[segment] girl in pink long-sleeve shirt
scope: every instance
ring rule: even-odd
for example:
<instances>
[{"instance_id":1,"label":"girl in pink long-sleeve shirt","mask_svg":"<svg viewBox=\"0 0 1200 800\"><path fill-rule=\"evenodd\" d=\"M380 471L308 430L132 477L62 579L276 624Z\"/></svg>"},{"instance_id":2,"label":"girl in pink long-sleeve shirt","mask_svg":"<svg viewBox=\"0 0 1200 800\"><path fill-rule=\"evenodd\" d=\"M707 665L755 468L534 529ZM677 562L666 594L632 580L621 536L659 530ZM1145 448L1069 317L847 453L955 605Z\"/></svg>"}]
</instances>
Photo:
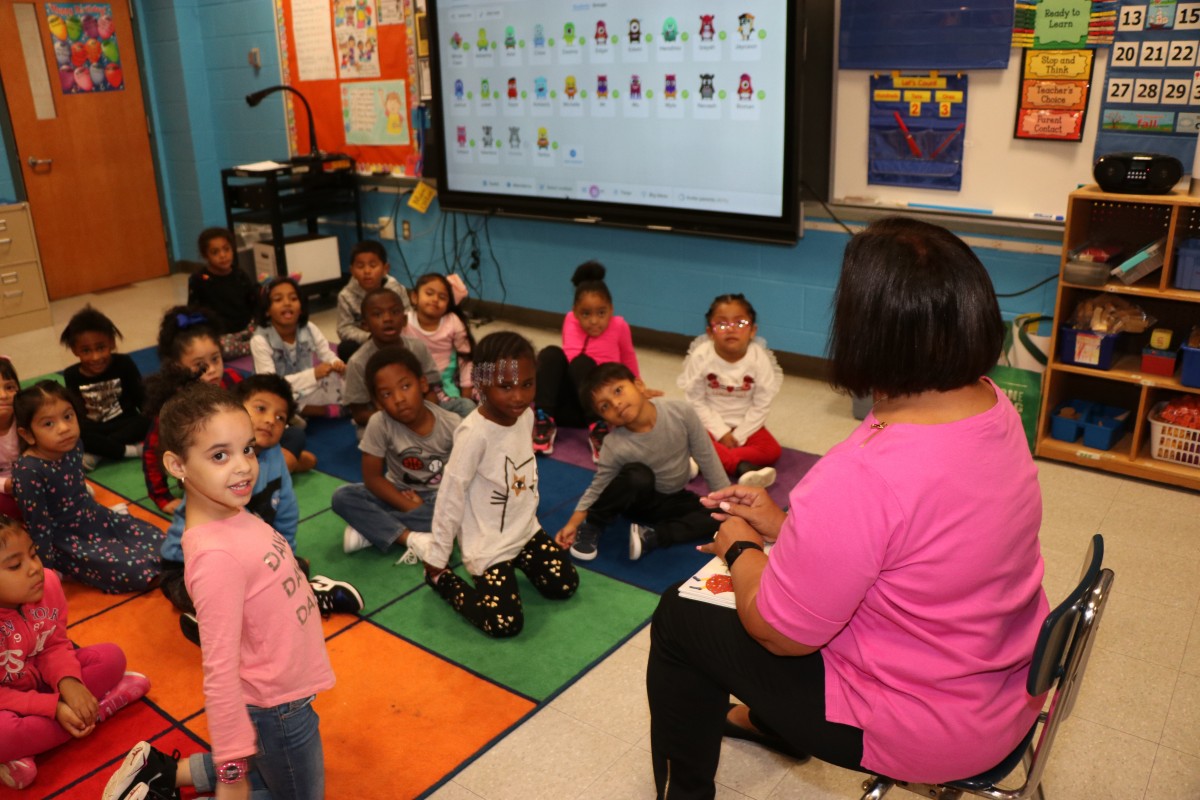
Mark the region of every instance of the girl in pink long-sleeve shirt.
<instances>
[{"instance_id":1,"label":"girl in pink long-sleeve shirt","mask_svg":"<svg viewBox=\"0 0 1200 800\"><path fill-rule=\"evenodd\" d=\"M202 650L205 702L211 735L212 754L198 754L178 763L143 742L133 748L106 788L104 800L119 800L143 782L153 796L156 790L168 795L176 786L193 785L202 794L215 790L217 798L248 798L252 790L267 789L271 796L316 800L324 796L324 769L318 719L311 706L317 692L333 687L334 676L325 647L318 602L283 536L246 511L258 473L254 434L249 416L238 399L215 387L196 383L169 400L160 416L165 468L182 483L186 496L186 526L182 541L187 589L195 604Z\"/></svg>"},{"instance_id":2,"label":"girl in pink long-sleeve shirt","mask_svg":"<svg viewBox=\"0 0 1200 800\"><path fill-rule=\"evenodd\" d=\"M593 459L598 459L600 443L608 429L580 403L579 389L596 365L613 362L621 362L640 380L640 372L629 325L621 316L614 316L612 295L604 281L606 270L598 261L589 261L576 268L571 281L576 287L572 310L565 315L562 332L562 347L546 346L538 354L533 443L535 453L551 454L558 426L577 427L589 426ZM662 396L660 391L649 390L650 396Z\"/></svg>"}]
</instances>

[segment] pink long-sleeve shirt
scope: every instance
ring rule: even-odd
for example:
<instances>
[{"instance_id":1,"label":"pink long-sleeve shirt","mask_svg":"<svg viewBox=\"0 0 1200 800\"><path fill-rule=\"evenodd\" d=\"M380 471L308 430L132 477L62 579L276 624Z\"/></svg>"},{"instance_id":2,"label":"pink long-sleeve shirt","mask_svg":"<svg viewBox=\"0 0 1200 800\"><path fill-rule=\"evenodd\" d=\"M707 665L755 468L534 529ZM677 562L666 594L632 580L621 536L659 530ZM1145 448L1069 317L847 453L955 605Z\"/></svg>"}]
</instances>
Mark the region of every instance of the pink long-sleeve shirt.
<instances>
[{"instance_id":1,"label":"pink long-sleeve shirt","mask_svg":"<svg viewBox=\"0 0 1200 800\"><path fill-rule=\"evenodd\" d=\"M569 362L581 354L589 355L597 364L620 362L629 368L636 378L641 378L636 353L633 346L631 332L628 324L621 316L613 316L604 332L599 337L589 337L585 332L573 313L569 311L565 316L562 331L563 350Z\"/></svg>"},{"instance_id":2,"label":"pink long-sleeve shirt","mask_svg":"<svg viewBox=\"0 0 1200 800\"><path fill-rule=\"evenodd\" d=\"M47 568L44 573L44 593L41 601L23 605L18 609L0 609L0 708L24 716L55 717L59 699L58 682L67 677L81 679L81 668L73 647L67 637L67 602L57 573Z\"/></svg>"},{"instance_id":3,"label":"pink long-sleeve shirt","mask_svg":"<svg viewBox=\"0 0 1200 800\"><path fill-rule=\"evenodd\" d=\"M217 764L255 754L256 736L246 706L271 707L307 697L334 686L334 676L325 646L320 614L313 593L286 540L259 518L243 511L233 517L187 529L182 537L186 586L196 606L201 642L204 678L203 683L214 760Z\"/></svg>"},{"instance_id":4,"label":"pink long-sleeve shirt","mask_svg":"<svg viewBox=\"0 0 1200 800\"><path fill-rule=\"evenodd\" d=\"M989 768L1010 752L1027 732L1041 708L1041 699L1029 697L1024 687L1037 634L1049 607L1041 585L1044 569L1038 538L1042 509L1040 489L1019 416L1003 393L996 389L997 404L983 413L945 425L889 424L879 429L874 414L816 464L790 495L790 511L762 578L756 605L766 621L793 640L823 649L826 719L864 730L863 766L896 779L931 782L965 778Z\"/></svg>"}]
</instances>

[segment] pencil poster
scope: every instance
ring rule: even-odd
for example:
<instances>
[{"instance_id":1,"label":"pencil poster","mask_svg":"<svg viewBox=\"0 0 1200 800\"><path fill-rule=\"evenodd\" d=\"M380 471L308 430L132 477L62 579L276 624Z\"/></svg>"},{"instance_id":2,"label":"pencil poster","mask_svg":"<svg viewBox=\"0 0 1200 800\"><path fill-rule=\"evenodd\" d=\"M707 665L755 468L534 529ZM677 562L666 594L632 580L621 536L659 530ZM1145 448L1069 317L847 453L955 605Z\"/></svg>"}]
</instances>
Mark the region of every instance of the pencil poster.
<instances>
[{"instance_id":1,"label":"pencil poster","mask_svg":"<svg viewBox=\"0 0 1200 800\"><path fill-rule=\"evenodd\" d=\"M1078 50L1025 50L1014 136L1019 139L1040 139L1081 142L1094 62L1094 50L1082 49Z\"/></svg>"},{"instance_id":2,"label":"pencil poster","mask_svg":"<svg viewBox=\"0 0 1200 800\"><path fill-rule=\"evenodd\" d=\"M67 95L124 90L124 84L120 53L110 4L86 3L45 3L47 24L52 40L62 93Z\"/></svg>"}]
</instances>

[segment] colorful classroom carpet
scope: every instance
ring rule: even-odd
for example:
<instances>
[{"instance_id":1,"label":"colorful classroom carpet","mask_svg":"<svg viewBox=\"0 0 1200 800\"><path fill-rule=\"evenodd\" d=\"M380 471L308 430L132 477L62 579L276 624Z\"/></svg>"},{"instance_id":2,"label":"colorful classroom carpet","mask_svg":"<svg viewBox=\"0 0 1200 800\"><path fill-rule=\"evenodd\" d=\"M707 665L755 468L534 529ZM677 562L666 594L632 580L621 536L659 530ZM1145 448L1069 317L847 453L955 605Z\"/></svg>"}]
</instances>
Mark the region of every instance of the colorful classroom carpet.
<instances>
[{"instance_id":1,"label":"colorful classroom carpet","mask_svg":"<svg viewBox=\"0 0 1200 800\"><path fill-rule=\"evenodd\" d=\"M310 447L320 458L318 470L294 478L302 516L297 536L298 552L311 560L313 572L353 582L367 601L362 616L333 616L323 624L338 684L316 700L325 752L328 797L391 800L421 797L433 791L646 625L663 588L684 578L708 558L685 546L652 552L636 563L626 553L627 526L615 526L601 539L601 557L582 567L579 593L566 602L546 601L521 577L527 624L514 640L491 640L469 626L423 585L421 567L394 564L400 552L381 554L372 549L344 555L341 544L344 524L329 508L332 490L359 477L359 457L349 420L313 420L308 427ZM145 673L153 684L148 696L97 728L95 734L38 757L39 778L30 789L18 792L0 787L0 799L44 797L94 800L128 748L143 738L165 751L187 754L207 748L200 651L180 635L177 613L156 589L139 595L109 595L69 582L70 636L80 646L111 640L124 648L130 669ZM542 525L552 533L565 522L592 475L582 432L565 432L555 455L539 460ZM133 514L166 528L167 521L148 498L139 460L104 463L89 476L103 505L128 504ZM779 481L789 487L816 461L816 456L786 451ZM152 352L133 353L145 375L157 367Z\"/></svg>"}]
</instances>

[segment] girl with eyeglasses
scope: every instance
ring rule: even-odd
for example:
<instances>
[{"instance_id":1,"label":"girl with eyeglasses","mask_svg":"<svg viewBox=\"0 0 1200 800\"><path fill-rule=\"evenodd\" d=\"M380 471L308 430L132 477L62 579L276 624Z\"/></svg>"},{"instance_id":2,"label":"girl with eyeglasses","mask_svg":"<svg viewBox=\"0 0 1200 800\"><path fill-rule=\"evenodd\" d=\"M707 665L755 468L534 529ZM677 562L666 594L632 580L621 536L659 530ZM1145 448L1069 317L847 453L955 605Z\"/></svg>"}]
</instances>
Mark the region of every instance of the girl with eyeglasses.
<instances>
[{"instance_id":1,"label":"girl with eyeglasses","mask_svg":"<svg viewBox=\"0 0 1200 800\"><path fill-rule=\"evenodd\" d=\"M775 482L776 470L771 466L781 457L781 447L764 425L771 405L782 384L782 370L763 339L757 335L756 313L750 302L741 294L724 294L714 299L706 315L706 333L694 340L685 359L683 371L677 382L709 432L724 469L742 485L765 487Z\"/></svg>"}]
</instances>

